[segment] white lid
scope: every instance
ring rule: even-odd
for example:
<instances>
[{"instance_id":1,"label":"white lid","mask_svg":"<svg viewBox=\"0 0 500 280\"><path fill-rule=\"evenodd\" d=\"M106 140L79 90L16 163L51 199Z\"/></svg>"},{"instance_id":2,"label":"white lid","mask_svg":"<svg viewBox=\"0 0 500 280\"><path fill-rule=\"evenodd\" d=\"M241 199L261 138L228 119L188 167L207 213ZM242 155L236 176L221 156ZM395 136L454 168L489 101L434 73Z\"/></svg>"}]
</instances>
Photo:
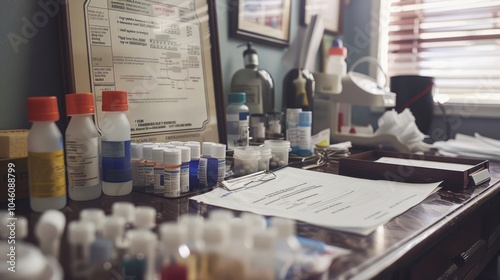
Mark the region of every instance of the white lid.
<instances>
[{"instance_id":1,"label":"white lid","mask_svg":"<svg viewBox=\"0 0 500 280\"><path fill-rule=\"evenodd\" d=\"M128 252L132 255L142 254L147 255L149 254L150 250L152 250L155 246L156 241L156 237L154 233L148 230L138 229L140 230L132 230L129 235L131 239L130 247L128 248Z\"/></svg>"},{"instance_id":2,"label":"white lid","mask_svg":"<svg viewBox=\"0 0 500 280\"><path fill-rule=\"evenodd\" d=\"M287 108L286 115L286 117L287 121L298 122L299 114L303 110L300 108Z\"/></svg>"},{"instance_id":3,"label":"white lid","mask_svg":"<svg viewBox=\"0 0 500 280\"><path fill-rule=\"evenodd\" d=\"M230 221L230 225L231 239L241 241L246 239L249 234L249 230L250 224L246 221L242 219L234 219Z\"/></svg>"},{"instance_id":4,"label":"white lid","mask_svg":"<svg viewBox=\"0 0 500 280\"><path fill-rule=\"evenodd\" d=\"M261 158L265 158L266 159L272 157L272 149L269 147L261 146L257 146L259 147L255 147L260 153Z\"/></svg>"},{"instance_id":5,"label":"white lid","mask_svg":"<svg viewBox=\"0 0 500 280\"><path fill-rule=\"evenodd\" d=\"M191 159L191 151L190 147L182 146L175 146L175 148L181 151L181 161L184 162L189 162Z\"/></svg>"},{"instance_id":6,"label":"white lid","mask_svg":"<svg viewBox=\"0 0 500 280\"><path fill-rule=\"evenodd\" d=\"M72 245L88 245L92 243L95 239L95 228L94 224L88 221L72 221L68 224L67 235L68 243Z\"/></svg>"},{"instance_id":7,"label":"white lid","mask_svg":"<svg viewBox=\"0 0 500 280\"><path fill-rule=\"evenodd\" d=\"M200 142L196 141L188 141L183 143L185 144L183 145L192 144L200 146Z\"/></svg>"},{"instance_id":8,"label":"white lid","mask_svg":"<svg viewBox=\"0 0 500 280\"><path fill-rule=\"evenodd\" d=\"M136 207L135 220L135 224L136 228L147 229L151 229L155 227L156 223L156 209L152 207L148 206L138 206Z\"/></svg>"},{"instance_id":9,"label":"white lid","mask_svg":"<svg viewBox=\"0 0 500 280\"><path fill-rule=\"evenodd\" d=\"M142 159L143 157L143 149L142 145L135 143L131 143L131 157L137 159Z\"/></svg>"},{"instance_id":10,"label":"white lid","mask_svg":"<svg viewBox=\"0 0 500 280\"><path fill-rule=\"evenodd\" d=\"M247 212L243 212L240 216L243 220L249 223L251 228L253 231L257 231L266 229L267 225L266 220L264 216L253 213Z\"/></svg>"},{"instance_id":11,"label":"white lid","mask_svg":"<svg viewBox=\"0 0 500 280\"><path fill-rule=\"evenodd\" d=\"M224 144L213 144L211 148L211 157L218 158L218 159L225 158L226 152L226 145Z\"/></svg>"},{"instance_id":12,"label":"white lid","mask_svg":"<svg viewBox=\"0 0 500 280\"><path fill-rule=\"evenodd\" d=\"M212 221L225 223L229 223L234 217L234 213L229 210L223 209L215 209L209 212L209 220Z\"/></svg>"},{"instance_id":13,"label":"white lid","mask_svg":"<svg viewBox=\"0 0 500 280\"><path fill-rule=\"evenodd\" d=\"M103 236L104 238L108 239L115 240L123 235L125 228L125 223L126 223L124 218L119 216L107 216L104 223Z\"/></svg>"},{"instance_id":14,"label":"white lid","mask_svg":"<svg viewBox=\"0 0 500 280\"><path fill-rule=\"evenodd\" d=\"M191 155L191 160L196 160L200 158L200 147L199 143L187 143L183 146L189 147L191 151L190 153Z\"/></svg>"},{"instance_id":15,"label":"white lid","mask_svg":"<svg viewBox=\"0 0 500 280\"><path fill-rule=\"evenodd\" d=\"M253 246L255 250L266 250L273 251L276 246L276 234L274 230L261 230L254 233L253 238Z\"/></svg>"},{"instance_id":16,"label":"white lid","mask_svg":"<svg viewBox=\"0 0 500 280\"><path fill-rule=\"evenodd\" d=\"M278 237L285 238L295 235L295 222L294 220L277 217L273 217L271 220L271 228L275 229Z\"/></svg>"},{"instance_id":17,"label":"white lid","mask_svg":"<svg viewBox=\"0 0 500 280\"><path fill-rule=\"evenodd\" d=\"M259 160L260 158L260 151L259 151L252 146L244 146L242 147L235 147L234 150L234 157L240 158L246 160Z\"/></svg>"},{"instance_id":18,"label":"white lid","mask_svg":"<svg viewBox=\"0 0 500 280\"><path fill-rule=\"evenodd\" d=\"M113 203L112 208L112 215L115 216L123 217L124 218L126 223L134 223L135 221L135 207L133 203L122 201L124 202L117 202Z\"/></svg>"},{"instance_id":19,"label":"white lid","mask_svg":"<svg viewBox=\"0 0 500 280\"><path fill-rule=\"evenodd\" d=\"M181 160L181 151L178 149L172 149L166 148L168 149L164 149L163 154L163 161L166 166L174 166L181 165L182 161Z\"/></svg>"},{"instance_id":20,"label":"white lid","mask_svg":"<svg viewBox=\"0 0 500 280\"><path fill-rule=\"evenodd\" d=\"M183 146L184 144L184 142L180 141L170 141L166 143L172 145L177 146Z\"/></svg>"},{"instance_id":21,"label":"white lid","mask_svg":"<svg viewBox=\"0 0 500 280\"><path fill-rule=\"evenodd\" d=\"M203 217L194 215L182 215L179 219L179 223L185 225L187 229L187 239L190 240L196 240L200 238L202 234L203 231L204 221Z\"/></svg>"},{"instance_id":22,"label":"white lid","mask_svg":"<svg viewBox=\"0 0 500 280\"><path fill-rule=\"evenodd\" d=\"M102 233L102 231L104 226L105 218L105 214L103 210L102 209L92 208L88 208L83 210L80 212L80 219L84 221L88 221L94 224L97 233Z\"/></svg>"},{"instance_id":23,"label":"white lid","mask_svg":"<svg viewBox=\"0 0 500 280\"><path fill-rule=\"evenodd\" d=\"M28 222L26 218L27 217L19 216L16 221L16 230L15 228L16 235L16 239L25 239L28 235Z\"/></svg>"},{"instance_id":24,"label":"white lid","mask_svg":"<svg viewBox=\"0 0 500 280\"><path fill-rule=\"evenodd\" d=\"M222 223L218 222L211 221L206 223L205 223L203 231L203 239L205 242L207 246L213 247L222 245L223 243L226 239L226 232Z\"/></svg>"},{"instance_id":25,"label":"white lid","mask_svg":"<svg viewBox=\"0 0 500 280\"><path fill-rule=\"evenodd\" d=\"M22 242L18 243L16 241L15 262L15 272L9 271L8 268L13 267L10 265L11 257L7 254L10 250L11 245L6 242L0 242L0 266L0 279L16 279L20 280L31 279L64 279L60 274L56 275L49 266L48 261L51 258L46 258L39 249L31 244Z\"/></svg>"},{"instance_id":26,"label":"white lid","mask_svg":"<svg viewBox=\"0 0 500 280\"><path fill-rule=\"evenodd\" d=\"M146 144L142 146L143 148L143 158L146 160L152 161L153 160L153 156L152 151L153 153L153 148L157 147L156 145L152 144Z\"/></svg>"},{"instance_id":27,"label":"white lid","mask_svg":"<svg viewBox=\"0 0 500 280\"><path fill-rule=\"evenodd\" d=\"M170 250L180 247L185 241L187 233L187 229L185 225L172 222L162 223L159 229L160 237L165 249Z\"/></svg>"},{"instance_id":28,"label":"white lid","mask_svg":"<svg viewBox=\"0 0 500 280\"><path fill-rule=\"evenodd\" d=\"M284 140L266 140L264 141L264 145L265 147L276 148L289 148L290 146L290 141Z\"/></svg>"},{"instance_id":29,"label":"white lid","mask_svg":"<svg viewBox=\"0 0 500 280\"><path fill-rule=\"evenodd\" d=\"M202 156L207 156L205 157L211 156L211 150L212 146L216 144L217 143L211 142L202 142L202 150L201 152Z\"/></svg>"},{"instance_id":30,"label":"white lid","mask_svg":"<svg viewBox=\"0 0 500 280\"><path fill-rule=\"evenodd\" d=\"M152 151L152 158L153 162L159 163L163 163L163 154L164 148L153 148Z\"/></svg>"},{"instance_id":31,"label":"white lid","mask_svg":"<svg viewBox=\"0 0 500 280\"><path fill-rule=\"evenodd\" d=\"M35 227L35 235L39 240L48 239L60 238L64 230L66 223L66 219L64 215L61 211L55 210L46 210L39 219Z\"/></svg>"}]
</instances>

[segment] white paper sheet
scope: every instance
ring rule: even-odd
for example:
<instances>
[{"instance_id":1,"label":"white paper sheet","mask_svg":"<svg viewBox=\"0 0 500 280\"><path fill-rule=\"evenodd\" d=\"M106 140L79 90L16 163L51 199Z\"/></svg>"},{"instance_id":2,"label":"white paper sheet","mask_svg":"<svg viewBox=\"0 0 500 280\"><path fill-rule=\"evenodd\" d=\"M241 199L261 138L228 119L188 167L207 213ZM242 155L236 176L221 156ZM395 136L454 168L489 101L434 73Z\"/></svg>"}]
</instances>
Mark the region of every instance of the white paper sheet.
<instances>
[{"instance_id":1,"label":"white paper sheet","mask_svg":"<svg viewBox=\"0 0 500 280\"><path fill-rule=\"evenodd\" d=\"M465 171L474 166L472 165L462 164L443 162L432 161L422 160L408 159L388 157L382 157L375 161L375 162L392 164L399 165L430 168L436 169L456 171Z\"/></svg>"},{"instance_id":2,"label":"white paper sheet","mask_svg":"<svg viewBox=\"0 0 500 280\"><path fill-rule=\"evenodd\" d=\"M376 180L361 179L288 167L287 167L275 172L276 179L249 188L245 188L234 191L227 191L221 188L216 188L211 192L196 196L191 199L208 204L243 211L247 211L268 216L276 216L298 220L321 226L364 235L368 235L379 226L424 200L428 196L438 187L439 183L423 184L415 184Z\"/></svg>"}]
</instances>

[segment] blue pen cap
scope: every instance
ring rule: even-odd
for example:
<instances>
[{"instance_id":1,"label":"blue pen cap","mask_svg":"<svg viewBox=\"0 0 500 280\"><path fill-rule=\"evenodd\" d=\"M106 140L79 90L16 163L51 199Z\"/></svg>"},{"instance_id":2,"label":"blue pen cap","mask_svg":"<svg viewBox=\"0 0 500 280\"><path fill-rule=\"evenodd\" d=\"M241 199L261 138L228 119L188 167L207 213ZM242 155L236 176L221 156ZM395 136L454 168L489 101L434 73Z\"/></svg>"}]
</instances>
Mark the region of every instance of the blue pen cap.
<instances>
[{"instance_id":1,"label":"blue pen cap","mask_svg":"<svg viewBox=\"0 0 500 280\"><path fill-rule=\"evenodd\" d=\"M228 100L229 104L234 103L246 103L246 93L244 92L230 92L228 95Z\"/></svg>"},{"instance_id":2,"label":"blue pen cap","mask_svg":"<svg viewBox=\"0 0 500 280\"><path fill-rule=\"evenodd\" d=\"M312 112L310 111L304 111L299 113L299 125L304 126L313 124L312 123Z\"/></svg>"},{"instance_id":3,"label":"blue pen cap","mask_svg":"<svg viewBox=\"0 0 500 280\"><path fill-rule=\"evenodd\" d=\"M96 263L103 263L113 258L114 249L114 245L112 241L110 240L101 239L97 239L91 244L90 251L90 258L91 262Z\"/></svg>"}]
</instances>

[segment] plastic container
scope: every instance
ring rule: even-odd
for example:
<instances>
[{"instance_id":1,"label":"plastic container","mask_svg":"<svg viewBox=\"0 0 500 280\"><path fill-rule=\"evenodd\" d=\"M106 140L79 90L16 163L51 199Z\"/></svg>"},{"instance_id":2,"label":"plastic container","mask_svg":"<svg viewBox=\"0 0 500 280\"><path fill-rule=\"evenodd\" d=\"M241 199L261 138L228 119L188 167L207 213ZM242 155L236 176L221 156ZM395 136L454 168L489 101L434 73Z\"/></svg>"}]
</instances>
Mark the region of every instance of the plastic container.
<instances>
[{"instance_id":1,"label":"plastic container","mask_svg":"<svg viewBox=\"0 0 500 280\"><path fill-rule=\"evenodd\" d=\"M50 96L48 97L31 97L27 99L28 120L33 123L28 135L28 167L30 191L30 205L32 210L38 212L42 212L49 209L62 209L66 204L66 187L63 142L62 134L55 123L59 118L59 114L56 96Z\"/></svg>"},{"instance_id":2,"label":"plastic container","mask_svg":"<svg viewBox=\"0 0 500 280\"><path fill-rule=\"evenodd\" d=\"M347 53L346 49L342 45L342 41L339 39L335 39L332 41L332 45L329 49L325 70L326 73L332 75L331 78L336 82L332 83L333 87L331 91L335 93L340 93L342 90L342 77L347 74L347 66L345 60Z\"/></svg>"},{"instance_id":3,"label":"plastic container","mask_svg":"<svg viewBox=\"0 0 500 280\"><path fill-rule=\"evenodd\" d=\"M254 148L259 151L260 155L260 157L258 161L258 171L269 170L270 160L272 157L272 152L271 148L267 147L263 147L259 146Z\"/></svg>"},{"instance_id":4,"label":"plastic container","mask_svg":"<svg viewBox=\"0 0 500 280\"><path fill-rule=\"evenodd\" d=\"M102 110L104 115L102 121L101 129L102 135L102 187L104 194L112 196L120 196L129 194L132 190L132 172L130 123L125 113L128 109L127 91L102 91Z\"/></svg>"},{"instance_id":5,"label":"plastic container","mask_svg":"<svg viewBox=\"0 0 500 280\"><path fill-rule=\"evenodd\" d=\"M181 159L180 180L180 184L181 194L183 194L189 192L189 173L190 171L189 166L191 159L191 150L189 147L183 146L175 146L175 149L179 149L181 152Z\"/></svg>"},{"instance_id":6,"label":"plastic container","mask_svg":"<svg viewBox=\"0 0 500 280\"><path fill-rule=\"evenodd\" d=\"M156 194L163 195L164 191L164 172L163 153L164 149L162 148L153 148L152 150L154 167L153 170L154 182L153 186L155 195Z\"/></svg>"},{"instance_id":7,"label":"plastic container","mask_svg":"<svg viewBox=\"0 0 500 280\"><path fill-rule=\"evenodd\" d=\"M240 132L240 121L247 120L249 113L249 108L245 105L246 99L246 94L243 92L232 92L228 94L228 102L229 104L226 109L226 119L227 141L227 145L229 150L233 150L236 146L245 146L248 141L248 135L241 135ZM246 138L240 136L246 136Z\"/></svg>"},{"instance_id":8,"label":"plastic container","mask_svg":"<svg viewBox=\"0 0 500 280\"><path fill-rule=\"evenodd\" d=\"M251 142L254 143L261 144L264 142L266 134L266 130L267 114L252 114L250 117L250 132Z\"/></svg>"},{"instance_id":9,"label":"plastic container","mask_svg":"<svg viewBox=\"0 0 500 280\"><path fill-rule=\"evenodd\" d=\"M225 171L226 163L225 159L226 149L226 145L222 144L214 144L211 148L211 156L208 160L207 169L207 187L214 187L217 183L222 181L225 176Z\"/></svg>"},{"instance_id":10,"label":"plastic container","mask_svg":"<svg viewBox=\"0 0 500 280\"><path fill-rule=\"evenodd\" d=\"M181 160L181 151L177 149L166 149L163 151L164 167L164 186L165 190L164 195L166 197L176 197L180 196L180 169L182 161Z\"/></svg>"},{"instance_id":11,"label":"plastic container","mask_svg":"<svg viewBox=\"0 0 500 280\"><path fill-rule=\"evenodd\" d=\"M76 94L66 94L66 108L67 114L71 119L66 130L65 146L66 150L66 159L68 179L68 188L69 196L72 200L81 201L91 200L100 197L102 189L100 177L99 154L99 135L95 124L93 118L95 112L93 95L89 93L80 93Z\"/></svg>"},{"instance_id":12,"label":"plastic container","mask_svg":"<svg viewBox=\"0 0 500 280\"><path fill-rule=\"evenodd\" d=\"M309 111L299 112L298 133L298 147L297 154L301 156L309 156L313 153L311 151L312 145L311 139L312 117L312 112Z\"/></svg>"},{"instance_id":13,"label":"plastic container","mask_svg":"<svg viewBox=\"0 0 500 280\"><path fill-rule=\"evenodd\" d=\"M197 142L194 142L190 143L186 143L185 146L189 147L191 151L190 153L191 155L191 159L189 163L189 190L190 192L197 191L199 188L199 184L198 173L200 157L200 144Z\"/></svg>"},{"instance_id":14,"label":"plastic container","mask_svg":"<svg viewBox=\"0 0 500 280\"><path fill-rule=\"evenodd\" d=\"M273 169L287 165L288 165L289 159L290 145L290 141L284 140L266 140L263 147L267 147L271 148L272 154L272 156L269 163L270 169Z\"/></svg>"},{"instance_id":15,"label":"plastic container","mask_svg":"<svg viewBox=\"0 0 500 280\"><path fill-rule=\"evenodd\" d=\"M141 144L133 143L131 143L131 147L132 167L132 177L133 185L134 189L136 187L143 186L144 184L143 176L140 175L144 167L143 150L143 148Z\"/></svg>"},{"instance_id":16,"label":"plastic container","mask_svg":"<svg viewBox=\"0 0 500 280\"><path fill-rule=\"evenodd\" d=\"M234 150L234 158L233 171L236 176L243 176L249 174L254 173L258 171L258 165L260 158L260 151L251 146L246 147L236 147Z\"/></svg>"},{"instance_id":17,"label":"plastic container","mask_svg":"<svg viewBox=\"0 0 500 280\"><path fill-rule=\"evenodd\" d=\"M299 148L298 145L298 128L299 114L303 110L299 108L288 108L286 114L286 140L290 141L292 153L296 153Z\"/></svg>"},{"instance_id":18,"label":"plastic container","mask_svg":"<svg viewBox=\"0 0 500 280\"><path fill-rule=\"evenodd\" d=\"M153 144L144 144L143 147L143 152L144 162L143 166L142 171L140 174L144 179L145 192L152 193L154 192L154 168L153 153L153 149L157 147L157 145Z\"/></svg>"}]
</instances>

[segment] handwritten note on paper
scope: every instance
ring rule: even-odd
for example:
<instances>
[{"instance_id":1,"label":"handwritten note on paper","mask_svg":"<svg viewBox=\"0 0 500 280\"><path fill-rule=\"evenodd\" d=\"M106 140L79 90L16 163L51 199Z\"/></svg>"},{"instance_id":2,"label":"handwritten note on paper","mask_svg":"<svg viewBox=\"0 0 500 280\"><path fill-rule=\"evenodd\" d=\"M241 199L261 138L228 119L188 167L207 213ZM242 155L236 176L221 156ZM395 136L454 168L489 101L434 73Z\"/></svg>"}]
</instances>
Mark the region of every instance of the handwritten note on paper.
<instances>
[{"instance_id":1,"label":"handwritten note on paper","mask_svg":"<svg viewBox=\"0 0 500 280\"><path fill-rule=\"evenodd\" d=\"M437 188L440 183L422 184L415 184L385 181L361 179L288 167L276 172L276 179L252 188L228 191L221 188L217 188L208 193L193 197L191 199L208 204L243 211L247 211L268 216L276 216L298 220L317 225L364 235L369 234L379 226L421 202Z\"/></svg>"},{"instance_id":2,"label":"handwritten note on paper","mask_svg":"<svg viewBox=\"0 0 500 280\"><path fill-rule=\"evenodd\" d=\"M382 157L374 162L393 164L399 165L430 168L437 169L455 171L459 171L463 172L473 167L473 165L462 164L454 163L442 162L422 160L408 159L388 157Z\"/></svg>"}]
</instances>

